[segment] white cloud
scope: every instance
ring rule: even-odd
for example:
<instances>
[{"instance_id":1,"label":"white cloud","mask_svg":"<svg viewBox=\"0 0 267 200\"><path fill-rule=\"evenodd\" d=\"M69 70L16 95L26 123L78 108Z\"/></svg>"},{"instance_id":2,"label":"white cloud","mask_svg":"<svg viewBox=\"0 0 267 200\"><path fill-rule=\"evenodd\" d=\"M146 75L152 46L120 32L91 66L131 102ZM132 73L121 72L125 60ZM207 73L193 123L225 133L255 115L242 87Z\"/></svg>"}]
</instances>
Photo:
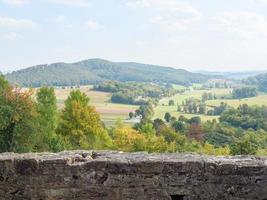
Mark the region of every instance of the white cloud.
<instances>
[{"instance_id":1,"label":"white cloud","mask_svg":"<svg viewBox=\"0 0 267 200\"><path fill-rule=\"evenodd\" d=\"M2 0L3 3L17 6L23 5L28 3L28 0Z\"/></svg>"},{"instance_id":2,"label":"white cloud","mask_svg":"<svg viewBox=\"0 0 267 200\"><path fill-rule=\"evenodd\" d=\"M92 30L98 30L103 28L103 26L97 22L93 20L88 20L85 24L87 28L91 29Z\"/></svg>"},{"instance_id":3,"label":"white cloud","mask_svg":"<svg viewBox=\"0 0 267 200\"><path fill-rule=\"evenodd\" d=\"M0 15L0 27L13 28L19 29L23 29L32 28L36 26L36 25L33 21L25 19L18 19L6 17L1 17Z\"/></svg>"},{"instance_id":4,"label":"white cloud","mask_svg":"<svg viewBox=\"0 0 267 200\"><path fill-rule=\"evenodd\" d=\"M74 6L85 7L89 5L89 0L49 0L49 2L57 4L60 4L68 6Z\"/></svg>"},{"instance_id":5,"label":"white cloud","mask_svg":"<svg viewBox=\"0 0 267 200\"><path fill-rule=\"evenodd\" d=\"M234 12L228 13L230 12L226 13L222 13L218 15L215 19L216 22L218 26L218 30L225 33L226 34L231 37L241 39L252 39L267 38L267 22L265 16L261 14L252 12Z\"/></svg>"},{"instance_id":6,"label":"white cloud","mask_svg":"<svg viewBox=\"0 0 267 200\"><path fill-rule=\"evenodd\" d=\"M4 34L0 36L0 39L3 40L14 41L20 39L24 38L23 37L23 36L15 32L10 32L5 34Z\"/></svg>"},{"instance_id":7,"label":"white cloud","mask_svg":"<svg viewBox=\"0 0 267 200\"><path fill-rule=\"evenodd\" d=\"M187 30L194 22L198 21L201 17L202 16L201 12L189 4L181 1L173 0L131 0L126 3L127 6L132 8L147 9L154 11L156 13L150 20L153 24L157 24L162 30L171 31L180 31Z\"/></svg>"}]
</instances>

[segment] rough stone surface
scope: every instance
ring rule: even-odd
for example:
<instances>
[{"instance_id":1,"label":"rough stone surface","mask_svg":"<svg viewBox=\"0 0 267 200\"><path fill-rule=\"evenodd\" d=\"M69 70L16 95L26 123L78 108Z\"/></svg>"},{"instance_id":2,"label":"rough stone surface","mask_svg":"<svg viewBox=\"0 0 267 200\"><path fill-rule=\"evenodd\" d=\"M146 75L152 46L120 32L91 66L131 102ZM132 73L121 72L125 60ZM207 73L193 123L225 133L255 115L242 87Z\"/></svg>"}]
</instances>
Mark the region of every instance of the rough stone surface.
<instances>
[{"instance_id":1,"label":"rough stone surface","mask_svg":"<svg viewBox=\"0 0 267 200\"><path fill-rule=\"evenodd\" d=\"M140 200L144 199L163 200L218 200L222 199L231 200L267 200L267 158L249 157L215 157L190 154L158 154L136 153L128 153L100 151L74 151L70 152L63 152L56 154L47 153L31 154L20 154L8 153L0 154L0 200L121 200Z\"/></svg>"}]
</instances>

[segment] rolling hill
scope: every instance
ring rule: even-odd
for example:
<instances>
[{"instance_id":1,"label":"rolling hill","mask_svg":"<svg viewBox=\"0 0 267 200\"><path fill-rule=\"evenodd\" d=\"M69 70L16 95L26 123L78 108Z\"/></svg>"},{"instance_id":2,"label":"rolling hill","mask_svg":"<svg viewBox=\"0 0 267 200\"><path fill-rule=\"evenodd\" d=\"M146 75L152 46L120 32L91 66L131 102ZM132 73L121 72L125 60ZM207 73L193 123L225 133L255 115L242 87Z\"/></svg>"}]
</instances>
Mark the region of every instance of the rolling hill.
<instances>
[{"instance_id":1,"label":"rolling hill","mask_svg":"<svg viewBox=\"0 0 267 200\"><path fill-rule=\"evenodd\" d=\"M61 86L93 84L109 80L126 81L156 82L172 83L184 85L189 85L193 83L199 83L204 82L208 79L215 76L209 75L205 75L198 73L193 73L185 70L168 67L130 62L113 62L101 59L91 59L73 63L56 63L48 65L39 65L16 71L5 75L10 82L26 87L37 87L45 85Z\"/></svg>"}]
</instances>

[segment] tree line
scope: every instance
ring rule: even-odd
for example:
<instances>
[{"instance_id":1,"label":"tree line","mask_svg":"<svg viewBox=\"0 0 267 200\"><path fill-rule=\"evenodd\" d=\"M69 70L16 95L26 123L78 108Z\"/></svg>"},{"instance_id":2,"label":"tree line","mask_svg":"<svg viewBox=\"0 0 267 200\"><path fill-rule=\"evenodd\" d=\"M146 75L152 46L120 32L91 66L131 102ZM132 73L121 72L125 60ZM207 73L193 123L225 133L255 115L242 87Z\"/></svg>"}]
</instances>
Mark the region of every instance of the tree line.
<instances>
[{"instance_id":1,"label":"tree line","mask_svg":"<svg viewBox=\"0 0 267 200\"><path fill-rule=\"evenodd\" d=\"M99 91L108 92L112 93L111 100L111 102L116 103L139 105L144 104L147 100L148 99L159 99L163 97L169 97L174 95L178 93L178 92L182 92L185 90L177 90L172 87L172 85L168 84L157 84L151 83L129 82L124 82L124 83L116 81L109 81L96 85L94 85L94 90Z\"/></svg>"},{"instance_id":2,"label":"tree line","mask_svg":"<svg viewBox=\"0 0 267 200\"><path fill-rule=\"evenodd\" d=\"M193 152L217 155L242 154L250 154L263 153L267 146L266 119L266 107L252 107L244 106L237 109L228 109L221 115L219 123L215 120L206 122L202 122L199 117L195 117L188 119L182 116L177 119L170 114L165 116L165 122L161 119L153 119L155 102L149 101L141 105L134 113L140 117L140 122L131 127L125 125L119 121L113 127L109 128L105 127L94 107L90 105L90 100L85 94L78 90L73 90L65 101L63 110L59 110L56 104L57 100L53 88L49 87L39 88L35 96L32 91L27 91L11 86L1 75L0 80L0 152L34 152L47 151L56 152L64 150L81 149L103 149L129 151L168 152ZM249 119L249 126L244 126L244 121ZM230 120L232 116L236 120ZM254 120L258 121L255 126Z\"/></svg>"}]
</instances>

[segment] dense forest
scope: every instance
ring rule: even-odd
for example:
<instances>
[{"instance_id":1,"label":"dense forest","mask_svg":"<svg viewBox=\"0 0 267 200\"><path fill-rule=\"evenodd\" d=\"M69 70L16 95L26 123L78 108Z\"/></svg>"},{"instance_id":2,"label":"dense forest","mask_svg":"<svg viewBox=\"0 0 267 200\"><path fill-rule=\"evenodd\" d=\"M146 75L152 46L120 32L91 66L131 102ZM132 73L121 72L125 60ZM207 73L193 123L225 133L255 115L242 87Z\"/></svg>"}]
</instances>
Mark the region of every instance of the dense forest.
<instances>
[{"instance_id":1,"label":"dense forest","mask_svg":"<svg viewBox=\"0 0 267 200\"><path fill-rule=\"evenodd\" d=\"M83 85L99 83L109 80L126 81L149 82L153 82L174 83L184 85L189 85L193 83L201 83L214 76L196 73L192 73L182 69L178 69L167 67L151 65L129 62L130 63L115 62L99 59L90 59L74 63L57 63L49 65L39 65L6 74L6 78L12 83L15 83L21 86L27 87L54 86L60 86Z\"/></svg>"},{"instance_id":2,"label":"dense forest","mask_svg":"<svg viewBox=\"0 0 267 200\"><path fill-rule=\"evenodd\" d=\"M136 117L142 119L132 127L125 125L119 121L113 126L109 128L105 127L94 107L90 105L90 98L79 90L72 90L65 102L62 111L57 108L54 88L50 87L45 87L39 88L34 99L31 90L27 91L12 87L1 75L0 78L0 152L11 151L17 152L42 151L51 151L55 152L63 150L80 149L106 149L128 151L171 152L193 152L217 155L256 154L261 155L266 154L267 142L267 107L249 106L245 104L236 108L225 106L218 120L203 122L199 116L188 118L182 116L176 118L167 112L164 117L165 121L159 118L154 119L154 109L158 102L151 100L145 102L133 113L128 114L131 118ZM189 104L193 101L189 100L185 104ZM171 100L169 104L175 104Z\"/></svg>"}]
</instances>

